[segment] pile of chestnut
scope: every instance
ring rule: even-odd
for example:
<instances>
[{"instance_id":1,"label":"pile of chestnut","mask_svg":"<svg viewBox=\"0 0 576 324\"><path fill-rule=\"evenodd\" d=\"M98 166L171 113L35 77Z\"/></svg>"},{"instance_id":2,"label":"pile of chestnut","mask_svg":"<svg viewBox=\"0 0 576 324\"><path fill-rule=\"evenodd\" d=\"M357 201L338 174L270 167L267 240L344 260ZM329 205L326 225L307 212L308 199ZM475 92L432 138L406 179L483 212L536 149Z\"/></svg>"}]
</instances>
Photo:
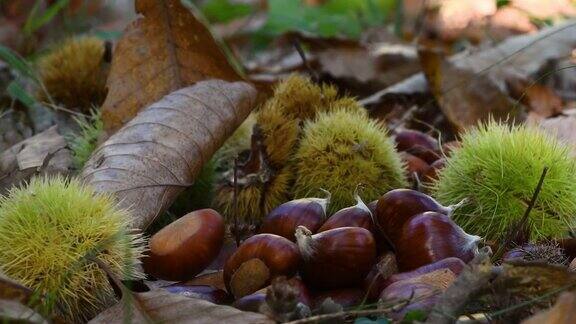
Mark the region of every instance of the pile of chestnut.
<instances>
[{"instance_id":1,"label":"pile of chestnut","mask_svg":"<svg viewBox=\"0 0 576 324\"><path fill-rule=\"evenodd\" d=\"M436 297L438 285L445 289L477 252L480 238L466 233L450 219L451 208L443 206L426 194L411 189L396 189L388 192L367 206L356 194L357 204L339 211L328 217L325 210L329 199L307 198L289 201L272 210L263 221L258 233L245 240L224 263L223 274L225 290L212 287L193 287L181 282L166 288L176 293L190 292L197 297L205 298L218 303L228 303L234 300L234 306L244 310L257 311L260 304L265 303L266 289L275 278L286 277L292 285L298 289L298 301L313 309L328 297L345 307L383 299L407 298L423 293L428 304L416 306L423 307L430 304L430 297ZM175 281L190 280L204 270L218 255L223 244L225 228L223 218L215 210L205 209L190 213L162 229L151 238L148 257L143 259L144 268L148 274L160 279Z\"/></svg>"},{"instance_id":2,"label":"pile of chestnut","mask_svg":"<svg viewBox=\"0 0 576 324\"><path fill-rule=\"evenodd\" d=\"M410 178L417 176L419 180L425 183L437 180L439 171L445 166L445 156L449 156L454 149L459 147L459 142L456 141L448 142L442 145L433 137L417 130L407 129L403 129L397 131L394 137L397 149L405 165Z\"/></svg>"}]
</instances>

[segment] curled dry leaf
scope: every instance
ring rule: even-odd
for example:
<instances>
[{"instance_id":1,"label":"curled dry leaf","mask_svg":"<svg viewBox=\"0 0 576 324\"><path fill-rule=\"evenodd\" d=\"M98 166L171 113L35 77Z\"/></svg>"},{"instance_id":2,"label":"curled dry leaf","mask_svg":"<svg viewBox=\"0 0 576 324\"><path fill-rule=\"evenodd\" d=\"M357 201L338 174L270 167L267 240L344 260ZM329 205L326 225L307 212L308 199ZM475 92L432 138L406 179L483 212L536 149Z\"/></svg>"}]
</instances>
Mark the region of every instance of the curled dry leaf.
<instances>
[{"instance_id":1,"label":"curled dry leaf","mask_svg":"<svg viewBox=\"0 0 576 324\"><path fill-rule=\"evenodd\" d=\"M255 313L241 311L229 306L217 305L201 299L187 297L171 293L162 289L141 293L125 294L119 303L105 311L89 322L91 324L103 323L107 324L134 323L244 323L261 323L271 324L275 322L264 315Z\"/></svg>"},{"instance_id":2,"label":"curled dry leaf","mask_svg":"<svg viewBox=\"0 0 576 324\"><path fill-rule=\"evenodd\" d=\"M4 193L10 188L23 182L38 174L67 174L72 166L72 161L70 151L67 147L66 139L58 133L58 126L53 126L47 130L16 144L0 154L0 194Z\"/></svg>"},{"instance_id":3,"label":"curled dry leaf","mask_svg":"<svg viewBox=\"0 0 576 324\"><path fill-rule=\"evenodd\" d=\"M450 123L459 131L475 125L481 121L486 121L491 118L503 121L520 121L524 118L521 106L513 104L512 100L486 75L477 74L473 71L455 66L436 53L430 50L420 50L420 56L421 64L432 92L439 104L442 111Z\"/></svg>"},{"instance_id":4,"label":"curled dry leaf","mask_svg":"<svg viewBox=\"0 0 576 324\"><path fill-rule=\"evenodd\" d=\"M230 64L207 28L195 18L188 8L184 7L180 0L135 0L136 12L143 15L127 27L115 50L107 86L109 91L102 108L102 115L106 130L109 134L117 130L136 115L139 110L159 100L164 96L171 92L199 81L213 78L231 81L242 80Z\"/></svg>"},{"instance_id":5,"label":"curled dry leaf","mask_svg":"<svg viewBox=\"0 0 576 324\"><path fill-rule=\"evenodd\" d=\"M132 209L134 228L144 229L173 202L179 193L192 183L203 165L242 122L251 111L257 93L252 86L243 82L230 83L222 80L208 80L174 92L142 110L139 114L98 148L84 167L81 176L85 183L93 186L97 191L113 193L123 207Z\"/></svg>"},{"instance_id":6,"label":"curled dry leaf","mask_svg":"<svg viewBox=\"0 0 576 324\"><path fill-rule=\"evenodd\" d=\"M497 46L471 54L466 52L452 56L449 60L456 68L468 70L472 77L481 73L492 80L499 89L504 90L506 78L512 73L516 76L523 78L537 78L550 63L569 56L576 44L576 22L572 20L553 27L544 29L538 33L514 37L502 42ZM429 88L423 73L418 73L400 82L382 90L360 102L371 109L371 115L384 117L391 104L399 105L399 109L404 110L417 99L428 94Z\"/></svg>"}]
</instances>

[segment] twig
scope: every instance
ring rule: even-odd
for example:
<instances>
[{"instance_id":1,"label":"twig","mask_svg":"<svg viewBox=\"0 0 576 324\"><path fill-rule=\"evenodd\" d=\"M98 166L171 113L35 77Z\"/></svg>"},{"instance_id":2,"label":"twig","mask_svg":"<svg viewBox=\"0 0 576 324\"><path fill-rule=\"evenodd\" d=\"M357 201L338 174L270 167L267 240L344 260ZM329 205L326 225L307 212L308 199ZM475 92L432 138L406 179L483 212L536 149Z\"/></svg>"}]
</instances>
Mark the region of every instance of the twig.
<instances>
[{"instance_id":1,"label":"twig","mask_svg":"<svg viewBox=\"0 0 576 324\"><path fill-rule=\"evenodd\" d=\"M538 196L542 188L544 180L549 168L546 166L543 170L541 176L526 210L521 218L518 223L511 227L510 232L508 233L506 241L502 244L500 246L495 254L493 255L492 260L495 261L501 258L504 253L505 249L509 247L513 242L514 239L518 237L523 228L527 225L529 215L535 204Z\"/></svg>"},{"instance_id":2,"label":"twig","mask_svg":"<svg viewBox=\"0 0 576 324\"><path fill-rule=\"evenodd\" d=\"M314 80L314 81L319 82L320 78L318 74L310 65L307 59L304 51L298 39L293 39L292 43L302 60L304 65L308 71L312 76Z\"/></svg>"},{"instance_id":3,"label":"twig","mask_svg":"<svg viewBox=\"0 0 576 324\"><path fill-rule=\"evenodd\" d=\"M234 229L234 236L237 247L241 246L240 245L239 225L238 222L238 186L237 181L238 177L237 172L238 174L238 158L237 156L234 160L233 179L234 194L233 195L233 207Z\"/></svg>"},{"instance_id":4,"label":"twig","mask_svg":"<svg viewBox=\"0 0 576 324\"><path fill-rule=\"evenodd\" d=\"M388 308L365 310L351 311L346 311L328 314L317 315L302 319L285 323L286 324L296 324L313 323L325 320L343 317L346 316L358 316L378 314L389 312L394 310L394 307L388 307Z\"/></svg>"}]
</instances>

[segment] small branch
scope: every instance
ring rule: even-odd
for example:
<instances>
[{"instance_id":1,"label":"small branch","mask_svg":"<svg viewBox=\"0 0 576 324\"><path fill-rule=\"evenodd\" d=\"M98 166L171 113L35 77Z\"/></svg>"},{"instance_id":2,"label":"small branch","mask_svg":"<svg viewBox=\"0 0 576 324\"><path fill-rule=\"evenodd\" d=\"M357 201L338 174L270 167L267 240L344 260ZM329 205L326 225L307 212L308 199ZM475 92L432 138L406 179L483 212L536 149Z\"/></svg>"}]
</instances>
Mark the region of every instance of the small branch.
<instances>
[{"instance_id":1,"label":"small branch","mask_svg":"<svg viewBox=\"0 0 576 324\"><path fill-rule=\"evenodd\" d=\"M316 323L321 321L349 316L361 316L379 314L389 312L394 310L394 307L388 307L390 308L376 309L366 310L350 311L346 311L328 314L317 315L302 319L285 323L286 324L297 324L312 323Z\"/></svg>"},{"instance_id":2,"label":"small branch","mask_svg":"<svg viewBox=\"0 0 576 324\"><path fill-rule=\"evenodd\" d=\"M514 241L520 234L522 230L526 228L529 220L529 215L535 204L538 196L541 190L546 176L549 168L544 166L541 176L526 210L523 215L519 222L512 226L509 231L506 241L502 244L492 258L493 261L499 260L503 255L505 251Z\"/></svg>"},{"instance_id":3,"label":"small branch","mask_svg":"<svg viewBox=\"0 0 576 324\"><path fill-rule=\"evenodd\" d=\"M321 79L320 78L318 74L310 65L307 59L304 51L298 39L294 39L292 43L302 60L304 65L315 81L317 82Z\"/></svg>"}]
</instances>

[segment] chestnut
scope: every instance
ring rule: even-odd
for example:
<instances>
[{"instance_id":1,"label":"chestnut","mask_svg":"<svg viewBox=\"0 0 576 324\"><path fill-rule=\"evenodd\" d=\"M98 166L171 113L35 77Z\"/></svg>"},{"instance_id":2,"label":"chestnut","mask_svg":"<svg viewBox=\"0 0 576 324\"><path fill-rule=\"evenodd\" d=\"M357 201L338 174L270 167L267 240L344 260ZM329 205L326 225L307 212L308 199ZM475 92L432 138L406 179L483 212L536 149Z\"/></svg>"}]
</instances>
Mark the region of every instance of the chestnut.
<instances>
[{"instance_id":1,"label":"chestnut","mask_svg":"<svg viewBox=\"0 0 576 324\"><path fill-rule=\"evenodd\" d=\"M376 208L375 220L378 227L382 234L394 245L405 222L415 215L427 211L433 211L449 215L451 212L451 208L442 206L441 204L431 197L418 191L409 189L395 189L389 191L379 198Z\"/></svg>"},{"instance_id":2,"label":"chestnut","mask_svg":"<svg viewBox=\"0 0 576 324\"><path fill-rule=\"evenodd\" d=\"M456 275L450 270L445 268L441 268L431 272L418 275L408 279L395 282L384 289L380 295L380 299L386 302L396 300L407 300L411 301L409 304L390 314L391 318L398 321L402 319L406 313L412 310L417 309L426 311L431 309L438 300L440 296L456 279Z\"/></svg>"},{"instance_id":3,"label":"chestnut","mask_svg":"<svg viewBox=\"0 0 576 324\"><path fill-rule=\"evenodd\" d=\"M439 176L440 171L446 166L446 161L444 158L440 158L432 163L429 168L424 174L423 177L423 181L429 183L431 183L437 180Z\"/></svg>"},{"instance_id":4,"label":"chestnut","mask_svg":"<svg viewBox=\"0 0 576 324\"><path fill-rule=\"evenodd\" d=\"M266 233L275 234L286 238L292 241L296 241L294 235L297 226L303 225L315 233L320 227L326 218L326 208L330 198L328 193L328 198L305 198L293 200L282 204L271 211L264 220L260 229L260 233Z\"/></svg>"},{"instance_id":5,"label":"chestnut","mask_svg":"<svg viewBox=\"0 0 576 324\"><path fill-rule=\"evenodd\" d=\"M191 212L166 226L150 238L148 257L143 258L143 266L145 271L157 278L173 281L183 281L194 277L208 266L217 256L223 244L225 231L223 219L219 213L211 209L202 209Z\"/></svg>"},{"instance_id":6,"label":"chestnut","mask_svg":"<svg viewBox=\"0 0 576 324\"><path fill-rule=\"evenodd\" d=\"M405 223L400 234L396 242L396 252L399 270L404 271L412 270L424 265L429 264L450 257L455 257L459 258L465 262L471 261L478 252L478 244L481 239L479 236L469 235L446 215L436 212L424 212L413 217Z\"/></svg>"},{"instance_id":7,"label":"chestnut","mask_svg":"<svg viewBox=\"0 0 576 324\"><path fill-rule=\"evenodd\" d=\"M400 156L405 165L407 174L410 178L415 174L420 178L427 172L430 166L427 162L420 158L406 152L399 152Z\"/></svg>"},{"instance_id":8,"label":"chestnut","mask_svg":"<svg viewBox=\"0 0 576 324\"><path fill-rule=\"evenodd\" d=\"M442 151L443 155L448 156L450 156L453 152L461 147L461 142L457 141L449 141L451 142L447 142L442 145Z\"/></svg>"},{"instance_id":9,"label":"chestnut","mask_svg":"<svg viewBox=\"0 0 576 324\"><path fill-rule=\"evenodd\" d=\"M431 150L437 150L439 147L438 141L432 137L422 132L416 130L406 129L398 131L395 137L396 146L399 151L407 151L415 147L420 147Z\"/></svg>"},{"instance_id":10,"label":"chestnut","mask_svg":"<svg viewBox=\"0 0 576 324\"><path fill-rule=\"evenodd\" d=\"M273 278L280 276L285 276L290 277L296 274L301 260L300 254L297 245L284 237L272 234L257 234L244 241L237 250L227 261L224 267L224 281L228 291L238 298L252 293L268 285Z\"/></svg>"},{"instance_id":11,"label":"chestnut","mask_svg":"<svg viewBox=\"0 0 576 324\"><path fill-rule=\"evenodd\" d=\"M238 309L243 311L254 312L260 312L261 308L266 302L266 293L261 292L257 292L252 294L242 297L236 300L232 305L234 307Z\"/></svg>"},{"instance_id":12,"label":"chestnut","mask_svg":"<svg viewBox=\"0 0 576 324\"><path fill-rule=\"evenodd\" d=\"M457 276L462 272L466 264L460 259L455 257L449 257L436 262L425 265L411 271L403 272L394 274L387 278L383 284L384 288L390 285L395 282L410 279L428 273L433 272L440 269L448 269L454 273Z\"/></svg>"},{"instance_id":13,"label":"chestnut","mask_svg":"<svg viewBox=\"0 0 576 324\"><path fill-rule=\"evenodd\" d=\"M178 283L163 287L169 292L187 297L199 298L217 304L223 304L231 302L232 300L231 296L225 291L208 285L189 285Z\"/></svg>"},{"instance_id":14,"label":"chestnut","mask_svg":"<svg viewBox=\"0 0 576 324\"><path fill-rule=\"evenodd\" d=\"M357 227L345 227L328 230L314 235L305 227L299 226L296 231L296 238L303 260L303 265L300 272L302 278L307 285L315 288L324 289L347 288L361 283L368 273L376 260L376 246L374 238L371 232L363 228Z\"/></svg>"},{"instance_id":15,"label":"chestnut","mask_svg":"<svg viewBox=\"0 0 576 324\"><path fill-rule=\"evenodd\" d=\"M372 213L366 204L365 204L356 191L355 196L357 203L356 205L339 210L326 220L326 222L319 228L317 232L323 232L331 229L343 227L359 227L364 228L373 233L375 232L375 227Z\"/></svg>"},{"instance_id":16,"label":"chestnut","mask_svg":"<svg viewBox=\"0 0 576 324\"><path fill-rule=\"evenodd\" d=\"M386 252L378 257L378 260L364 280L363 287L367 294L368 301L375 301L378 299L381 292L388 284L389 286L388 280L391 276L398 272L398 270L395 255L391 252Z\"/></svg>"}]
</instances>

